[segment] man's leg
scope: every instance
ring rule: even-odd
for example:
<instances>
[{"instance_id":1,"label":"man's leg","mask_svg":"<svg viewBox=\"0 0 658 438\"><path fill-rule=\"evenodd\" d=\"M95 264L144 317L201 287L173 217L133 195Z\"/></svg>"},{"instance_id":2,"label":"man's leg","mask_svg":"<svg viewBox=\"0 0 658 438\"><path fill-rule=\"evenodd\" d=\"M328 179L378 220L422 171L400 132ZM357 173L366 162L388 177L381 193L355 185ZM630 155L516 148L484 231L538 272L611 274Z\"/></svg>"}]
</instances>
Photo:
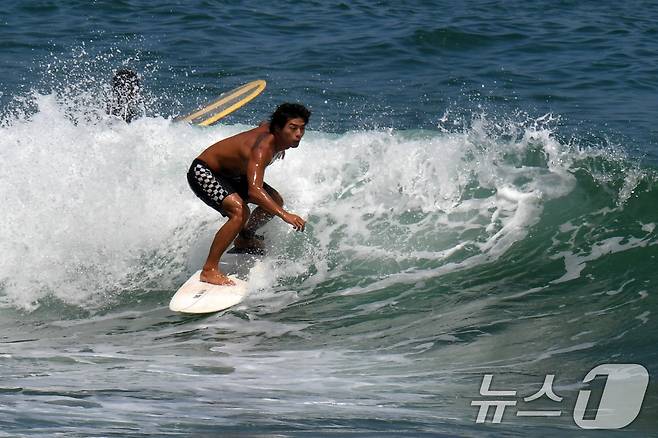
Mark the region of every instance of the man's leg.
<instances>
[{"instance_id":1,"label":"man's leg","mask_svg":"<svg viewBox=\"0 0 658 438\"><path fill-rule=\"evenodd\" d=\"M221 257L231 243L245 225L250 216L249 209L246 204L236 192L223 199L222 207L229 217L229 219L219 230L216 234L210 248L209 254L200 276L200 281L221 285L230 285L234 284L219 268L219 262Z\"/></svg>"},{"instance_id":2,"label":"man's leg","mask_svg":"<svg viewBox=\"0 0 658 438\"><path fill-rule=\"evenodd\" d=\"M275 216L260 207L257 207L251 214L251 216L248 222L242 231L235 240L235 248L256 248L263 249L263 242L254 236L255 232ZM283 206L284 202L281 196L276 190L267 185L266 189L271 198L280 206Z\"/></svg>"}]
</instances>

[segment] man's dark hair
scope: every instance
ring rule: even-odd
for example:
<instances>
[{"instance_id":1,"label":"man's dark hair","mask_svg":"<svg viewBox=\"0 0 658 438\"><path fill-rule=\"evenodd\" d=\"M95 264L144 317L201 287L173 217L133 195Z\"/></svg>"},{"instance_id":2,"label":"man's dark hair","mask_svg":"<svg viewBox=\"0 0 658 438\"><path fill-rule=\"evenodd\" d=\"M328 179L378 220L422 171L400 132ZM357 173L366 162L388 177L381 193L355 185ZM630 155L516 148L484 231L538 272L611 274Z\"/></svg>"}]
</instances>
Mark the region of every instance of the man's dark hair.
<instances>
[{"instance_id":1,"label":"man's dark hair","mask_svg":"<svg viewBox=\"0 0 658 438\"><path fill-rule=\"evenodd\" d=\"M114 75L112 79L112 85L114 89L118 91L122 91L127 90L133 92L137 90L140 87L138 75L134 71L127 69L119 69Z\"/></svg>"},{"instance_id":2,"label":"man's dark hair","mask_svg":"<svg viewBox=\"0 0 658 438\"><path fill-rule=\"evenodd\" d=\"M283 128L290 119L297 118L301 118L306 125L310 117L311 113L307 108L300 104L294 103L283 103L277 107L271 117L269 131L272 133Z\"/></svg>"}]
</instances>

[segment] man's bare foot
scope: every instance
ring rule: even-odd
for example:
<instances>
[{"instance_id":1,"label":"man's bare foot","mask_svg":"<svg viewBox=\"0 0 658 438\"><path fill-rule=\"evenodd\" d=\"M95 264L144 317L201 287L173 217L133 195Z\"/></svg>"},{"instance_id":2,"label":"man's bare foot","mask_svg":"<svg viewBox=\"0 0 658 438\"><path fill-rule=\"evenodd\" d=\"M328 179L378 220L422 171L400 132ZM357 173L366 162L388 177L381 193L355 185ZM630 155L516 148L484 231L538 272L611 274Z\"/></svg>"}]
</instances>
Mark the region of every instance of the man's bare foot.
<instances>
[{"instance_id":1,"label":"man's bare foot","mask_svg":"<svg viewBox=\"0 0 658 438\"><path fill-rule=\"evenodd\" d=\"M222 285L231 286L236 284L230 278L217 269L210 269L208 270L204 269L200 274L200 281L212 284L218 285Z\"/></svg>"}]
</instances>

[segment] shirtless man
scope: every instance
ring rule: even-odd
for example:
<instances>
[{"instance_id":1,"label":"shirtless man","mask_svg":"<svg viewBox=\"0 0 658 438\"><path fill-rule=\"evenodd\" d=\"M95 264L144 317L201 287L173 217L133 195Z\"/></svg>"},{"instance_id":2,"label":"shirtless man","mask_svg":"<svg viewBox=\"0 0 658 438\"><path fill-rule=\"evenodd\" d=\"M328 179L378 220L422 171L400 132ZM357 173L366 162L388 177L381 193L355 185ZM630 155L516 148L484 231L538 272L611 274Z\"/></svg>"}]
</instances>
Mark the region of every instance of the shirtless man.
<instances>
[{"instance_id":1,"label":"shirtless man","mask_svg":"<svg viewBox=\"0 0 658 438\"><path fill-rule=\"evenodd\" d=\"M299 231L304 231L305 220L283 209L283 200L277 191L264 182L264 172L266 167L284 154L287 149L298 147L311 113L301 104L284 103L278 107L272 115L269 123L225 139L210 146L194 160L188 172L187 177L191 188L197 196L228 219L215 236L200 276L201 281L221 285L232 285L233 283L219 268L219 260L230 244L235 240L235 247L242 249L260 248L261 243L255 231L276 215ZM246 203L257 203L257 207L252 214Z\"/></svg>"}]
</instances>

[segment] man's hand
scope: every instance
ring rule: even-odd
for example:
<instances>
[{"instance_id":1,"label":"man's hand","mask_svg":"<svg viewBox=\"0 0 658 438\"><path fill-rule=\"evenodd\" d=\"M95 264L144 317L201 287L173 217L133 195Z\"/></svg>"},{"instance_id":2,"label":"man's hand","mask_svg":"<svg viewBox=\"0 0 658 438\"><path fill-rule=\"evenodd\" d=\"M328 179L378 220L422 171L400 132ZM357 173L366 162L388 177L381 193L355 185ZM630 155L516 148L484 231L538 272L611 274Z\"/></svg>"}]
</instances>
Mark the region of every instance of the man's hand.
<instances>
[{"instance_id":1,"label":"man's hand","mask_svg":"<svg viewBox=\"0 0 658 438\"><path fill-rule=\"evenodd\" d=\"M304 220L300 217L294 214L288 213L286 213L282 218L284 221L292 225L295 230L300 231L304 231L304 229L306 221Z\"/></svg>"}]
</instances>

